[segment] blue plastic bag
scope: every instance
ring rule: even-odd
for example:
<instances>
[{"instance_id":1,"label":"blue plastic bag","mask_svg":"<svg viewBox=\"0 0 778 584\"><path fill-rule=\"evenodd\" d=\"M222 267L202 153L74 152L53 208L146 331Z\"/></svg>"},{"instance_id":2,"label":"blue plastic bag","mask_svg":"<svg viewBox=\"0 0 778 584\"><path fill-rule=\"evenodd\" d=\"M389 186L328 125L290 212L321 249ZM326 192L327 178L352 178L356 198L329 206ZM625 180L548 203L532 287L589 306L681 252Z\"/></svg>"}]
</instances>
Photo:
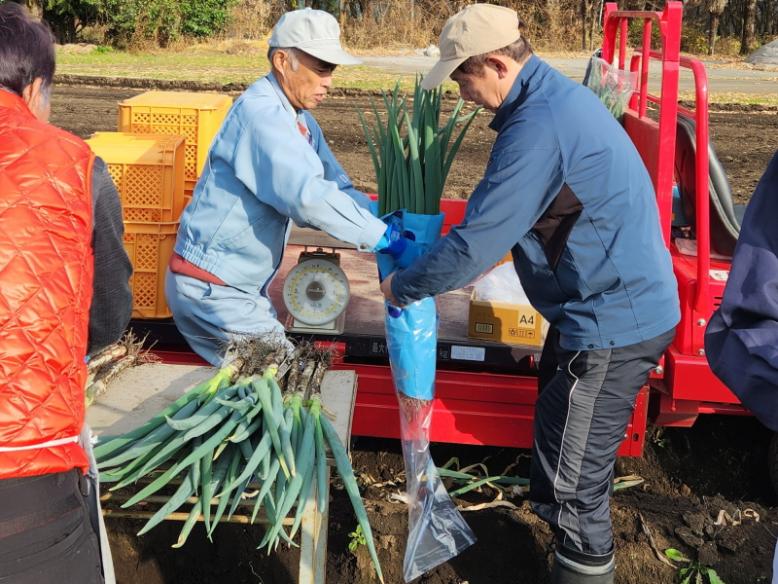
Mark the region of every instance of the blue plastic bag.
<instances>
[{"instance_id":1,"label":"blue plastic bag","mask_svg":"<svg viewBox=\"0 0 778 584\"><path fill-rule=\"evenodd\" d=\"M385 320L386 339L394 383L398 394L402 446L406 473L406 489L409 518L409 533L403 564L404 579L407 583L454 557L475 542L475 537L452 501L439 477L429 450L429 437L432 416L436 367L438 316L434 298L426 298L399 309L388 305ZM444 215L421 215L398 211L383 218L388 223L393 223L402 234L410 233L422 251L428 250L439 237ZM378 254L377 258L379 269L379 276L383 279L396 269L395 261L388 255Z\"/></svg>"},{"instance_id":2,"label":"blue plastic bag","mask_svg":"<svg viewBox=\"0 0 778 584\"><path fill-rule=\"evenodd\" d=\"M426 298L403 308L398 316L392 316L387 312L385 319L387 345L395 387L406 396L422 400L432 400L434 396L434 384L436 365L438 315L434 298Z\"/></svg>"},{"instance_id":3,"label":"blue plastic bag","mask_svg":"<svg viewBox=\"0 0 778 584\"><path fill-rule=\"evenodd\" d=\"M436 367L438 317L434 298L427 298L404 307L400 312L387 305L385 327L389 356L396 388L408 397L426 400L431 400L434 396L434 380ZM433 215L423 215L397 211L383 218L388 223L394 223L402 233L410 233L420 250L427 251L439 237L444 218L443 214ZM377 255L380 277L383 279L396 269L395 261L390 255Z\"/></svg>"}]
</instances>

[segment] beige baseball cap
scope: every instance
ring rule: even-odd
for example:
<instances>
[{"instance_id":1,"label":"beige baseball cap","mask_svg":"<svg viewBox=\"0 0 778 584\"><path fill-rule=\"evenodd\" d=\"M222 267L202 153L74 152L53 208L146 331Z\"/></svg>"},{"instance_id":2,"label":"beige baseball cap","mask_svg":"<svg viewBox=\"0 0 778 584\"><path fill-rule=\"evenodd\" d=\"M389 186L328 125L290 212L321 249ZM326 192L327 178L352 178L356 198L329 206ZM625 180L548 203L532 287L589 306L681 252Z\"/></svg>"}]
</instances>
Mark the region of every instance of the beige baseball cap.
<instances>
[{"instance_id":1,"label":"beige baseball cap","mask_svg":"<svg viewBox=\"0 0 778 584\"><path fill-rule=\"evenodd\" d=\"M324 11L307 8L287 12L277 21L267 45L276 48L296 48L325 62L336 65L354 65L362 62L343 50L340 43L340 28L337 20L330 14Z\"/></svg>"},{"instance_id":2,"label":"beige baseball cap","mask_svg":"<svg viewBox=\"0 0 778 584\"><path fill-rule=\"evenodd\" d=\"M446 79L468 58L500 49L509 45L521 38L519 30L519 17L515 10L505 7L488 4L474 4L466 7L448 19L441 33L439 42L440 59L423 79L422 84L423 89L434 89Z\"/></svg>"}]
</instances>

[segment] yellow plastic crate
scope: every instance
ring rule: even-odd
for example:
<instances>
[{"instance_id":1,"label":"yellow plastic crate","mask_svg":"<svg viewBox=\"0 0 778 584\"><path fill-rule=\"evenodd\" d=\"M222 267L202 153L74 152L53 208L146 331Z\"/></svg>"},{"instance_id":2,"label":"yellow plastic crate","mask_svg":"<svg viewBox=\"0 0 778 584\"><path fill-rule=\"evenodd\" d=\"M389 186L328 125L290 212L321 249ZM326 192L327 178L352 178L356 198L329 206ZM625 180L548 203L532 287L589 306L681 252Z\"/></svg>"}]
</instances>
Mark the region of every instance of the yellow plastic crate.
<instances>
[{"instance_id":1,"label":"yellow plastic crate","mask_svg":"<svg viewBox=\"0 0 778 584\"><path fill-rule=\"evenodd\" d=\"M228 95L201 93L149 91L119 103L119 130L128 132L162 134L184 136L186 140L185 173L185 190L191 193L202 171L211 144L232 104L232 98Z\"/></svg>"},{"instance_id":2,"label":"yellow plastic crate","mask_svg":"<svg viewBox=\"0 0 778 584\"><path fill-rule=\"evenodd\" d=\"M97 132L87 141L93 151L105 161L120 195L125 221L153 222L178 220L184 206L184 139L178 136L152 135L139 135L115 132Z\"/></svg>"},{"instance_id":3,"label":"yellow plastic crate","mask_svg":"<svg viewBox=\"0 0 778 584\"><path fill-rule=\"evenodd\" d=\"M124 245L133 266L133 273L130 283L133 299L132 318L157 319L171 317L171 312L165 300L164 287L165 272L174 249L179 223L175 222L147 223L141 222L125 222Z\"/></svg>"}]
</instances>

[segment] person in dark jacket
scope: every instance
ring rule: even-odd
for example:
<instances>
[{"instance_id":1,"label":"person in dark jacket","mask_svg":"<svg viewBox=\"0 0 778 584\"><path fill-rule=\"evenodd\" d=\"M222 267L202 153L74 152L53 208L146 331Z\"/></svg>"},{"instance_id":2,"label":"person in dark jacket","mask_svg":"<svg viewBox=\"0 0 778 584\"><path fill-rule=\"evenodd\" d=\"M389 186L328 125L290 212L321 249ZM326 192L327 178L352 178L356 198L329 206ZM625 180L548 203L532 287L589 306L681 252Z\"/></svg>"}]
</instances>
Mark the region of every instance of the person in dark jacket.
<instances>
[{"instance_id":1,"label":"person in dark jacket","mask_svg":"<svg viewBox=\"0 0 778 584\"><path fill-rule=\"evenodd\" d=\"M0 582L19 584L100 584L113 581L107 540L101 536L96 477L85 420L86 357L117 341L129 322L131 299L128 281L132 269L122 243L123 227L119 197L103 162L96 158L84 141L48 123L55 61L53 38L47 25L31 18L17 3L0 4L0 282L0 499Z\"/></svg>"},{"instance_id":2,"label":"person in dark jacket","mask_svg":"<svg viewBox=\"0 0 778 584\"><path fill-rule=\"evenodd\" d=\"M518 14L511 9L478 3L464 9L447 21L440 38L441 59L424 79L423 86L431 89L449 76L458 84L462 97L495 113L491 126L497 133L485 174L468 201L464 221L411 266L383 280L382 289L390 304L401 306L465 286L511 250L518 277L531 302L559 333L548 336L546 356L554 360L551 379L543 385L536 405L530 499L536 512L554 528L557 543L552 582L602 584L613 582L615 562L609 503L615 458L638 393L674 335L681 311L670 256L662 238L653 186L641 158L625 131L589 89L567 78L533 55L529 42L520 34Z\"/></svg>"},{"instance_id":3,"label":"person in dark jacket","mask_svg":"<svg viewBox=\"0 0 778 584\"><path fill-rule=\"evenodd\" d=\"M705 342L706 354L712 370L767 427L778 432L778 229L775 224L778 213L778 151L762 177L746 209L721 305L711 318L706 331Z\"/></svg>"},{"instance_id":4,"label":"person in dark jacket","mask_svg":"<svg viewBox=\"0 0 778 584\"><path fill-rule=\"evenodd\" d=\"M778 152L776 152L761 179L747 207L734 253L730 272L720 307L713 315L706 330L705 347L707 358L712 370L762 423L774 432L778 432L778 229L775 224L778 213ZM776 548L773 583L778 583L778 548Z\"/></svg>"}]
</instances>

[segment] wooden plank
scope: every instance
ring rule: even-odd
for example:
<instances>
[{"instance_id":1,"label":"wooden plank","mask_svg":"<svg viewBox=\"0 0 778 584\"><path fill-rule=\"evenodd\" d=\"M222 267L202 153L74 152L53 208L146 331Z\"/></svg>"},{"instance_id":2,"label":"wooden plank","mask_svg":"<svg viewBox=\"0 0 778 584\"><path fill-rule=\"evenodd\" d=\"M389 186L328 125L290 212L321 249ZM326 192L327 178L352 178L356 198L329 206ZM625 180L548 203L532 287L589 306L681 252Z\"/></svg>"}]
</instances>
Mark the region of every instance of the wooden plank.
<instances>
[{"instance_id":1,"label":"wooden plank","mask_svg":"<svg viewBox=\"0 0 778 584\"><path fill-rule=\"evenodd\" d=\"M288 245L306 246L312 248L321 247L325 248L346 249L357 249L354 245L337 239L321 231L309 228L302 228L293 224L288 242Z\"/></svg>"},{"instance_id":2,"label":"wooden plank","mask_svg":"<svg viewBox=\"0 0 778 584\"><path fill-rule=\"evenodd\" d=\"M191 365L172 365L157 363L149 363L125 370L110 384L106 393L98 398L87 410L86 420L95 434L118 435L134 429L164 409L189 389L214 375L215 371L212 367Z\"/></svg>"},{"instance_id":3,"label":"wooden plank","mask_svg":"<svg viewBox=\"0 0 778 584\"><path fill-rule=\"evenodd\" d=\"M336 415L333 424L337 434L343 444L348 448L350 441L351 431L355 401L357 382L356 372L352 370L326 371L321 387L322 403L328 412Z\"/></svg>"},{"instance_id":4,"label":"wooden plank","mask_svg":"<svg viewBox=\"0 0 778 584\"><path fill-rule=\"evenodd\" d=\"M315 529L318 515L315 502L315 488L313 488L313 497L309 497L304 506L300 530L301 530L301 535L298 584L314 584L315 580L315 576L319 568L316 564L316 544Z\"/></svg>"},{"instance_id":5,"label":"wooden plank","mask_svg":"<svg viewBox=\"0 0 778 584\"><path fill-rule=\"evenodd\" d=\"M315 518L316 522L314 535L315 557L314 561L316 568L314 572L314 584L325 584L326 580L327 551L328 537L329 490L330 482L330 470L328 465L326 472L326 479L325 483L327 491L323 499L323 508L319 509ZM316 485L314 485L314 496L317 492Z\"/></svg>"},{"instance_id":6,"label":"wooden plank","mask_svg":"<svg viewBox=\"0 0 778 584\"><path fill-rule=\"evenodd\" d=\"M148 520L155 515L156 511L138 511L118 509L103 505L101 511L105 518L118 519ZM250 515L233 514L231 517L222 516L219 520L219 524L264 525L269 525L269 522L261 516L252 523ZM175 512L165 516L165 521L174 521L185 522L189 516L189 512ZM282 523L286 527L291 527L294 522L294 518L285 518ZM197 522L204 522L204 517L202 514L197 517Z\"/></svg>"},{"instance_id":7,"label":"wooden plank","mask_svg":"<svg viewBox=\"0 0 778 584\"><path fill-rule=\"evenodd\" d=\"M86 420L95 434L117 435L136 428L158 413L192 387L214 375L215 368L202 366L149 363L123 371L110 385L107 392L99 398L87 411ZM345 445L349 444L356 391L356 372L348 370L326 372L322 381L322 404L328 411L336 416L333 423L338 434Z\"/></svg>"}]
</instances>

